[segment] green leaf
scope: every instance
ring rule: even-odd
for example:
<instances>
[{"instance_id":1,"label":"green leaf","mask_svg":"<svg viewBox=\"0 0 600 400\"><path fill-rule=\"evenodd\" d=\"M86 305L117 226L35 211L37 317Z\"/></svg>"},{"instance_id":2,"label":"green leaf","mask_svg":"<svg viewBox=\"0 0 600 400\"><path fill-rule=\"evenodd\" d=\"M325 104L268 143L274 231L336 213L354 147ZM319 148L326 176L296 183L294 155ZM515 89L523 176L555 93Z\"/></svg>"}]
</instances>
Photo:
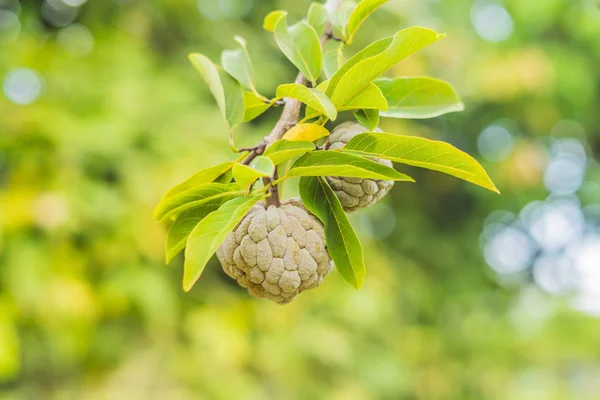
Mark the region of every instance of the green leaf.
<instances>
[{"instance_id":1,"label":"green leaf","mask_svg":"<svg viewBox=\"0 0 600 400\"><path fill-rule=\"evenodd\" d=\"M339 68L342 63L343 59L343 55L342 51L345 44L340 42L336 49L329 50L325 52L323 62L323 67L325 74L328 79L331 79L339 69ZM324 89L321 90L325 91Z\"/></svg>"},{"instance_id":2,"label":"green leaf","mask_svg":"<svg viewBox=\"0 0 600 400\"><path fill-rule=\"evenodd\" d=\"M264 152L263 156L268 157L276 165L282 164L291 159L302 155L315 149L315 145L309 141L290 141L282 139L277 141L276 141Z\"/></svg>"},{"instance_id":3,"label":"green leaf","mask_svg":"<svg viewBox=\"0 0 600 400\"><path fill-rule=\"evenodd\" d=\"M322 221L324 227L328 251L340 275L350 284L357 289L361 287L365 279L366 271L361 244L349 221L337 196L323 178L315 177L302 177L300 181L300 196L307 209Z\"/></svg>"},{"instance_id":4,"label":"green leaf","mask_svg":"<svg viewBox=\"0 0 600 400\"><path fill-rule=\"evenodd\" d=\"M388 103L389 109L380 115L387 117L420 119L436 117L447 113L460 111L464 110L464 105L460 100L454 89L447 83L441 80L427 77L408 77L404 78L380 79L374 82L380 88Z\"/></svg>"},{"instance_id":5,"label":"green leaf","mask_svg":"<svg viewBox=\"0 0 600 400\"><path fill-rule=\"evenodd\" d=\"M233 175L238 185L247 191L255 181L262 177L269 177L273 175L275 164L268 158L260 155L253 160L250 166L238 163L233 166Z\"/></svg>"},{"instance_id":6,"label":"green leaf","mask_svg":"<svg viewBox=\"0 0 600 400\"><path fill-rule=\"evenodd\" d=\"M193 286L200 277L206 265L219 246L233 229L250 209L255 204L265 196L261 194L257 196L235 198L226 202L217 210L212 212L198 223L189 236L185 253L183 287L186 292L190 291Z\"/></svg>"},{"instance_id":7,"label":"green leaf","mask_svg":"<svg viewBox=\"0 0 600 400\"><path fill-rule=\"evenodd\" d=\"M442 172L478 185L495 192L500 193L483 168L473 157L445 142L431 140L418 137L404 136L386 133L364 133L356 136L341 150L345 152L367 156L372 156L386 159L397 162Z\"/></svg>"},{"instance_id":8,"label":"green leaf","mask_svg":"<svg viewBox=\"0 0 600 400\"><path fill-rule=\"evenodd\" d=\"M331 14L330 19L333 26L342 32L343 39L346 39L346 27L351 16L357 6L356 2L352 1L344 1L338 9L338 10Z\"/></svg>"},{"instance_id":9,"label":"green leaf","mask_svg":"<svg viewBox=\"0 0 600 400\"><path fill-rule=\"evenodd\" d=\"M216 179L215 180L214 182L217 183L230 184L233 178L233 173L231 169L230 169L224 173Z\"/></svg>"},{"instance_id":10,"label":"green leaf","mask_svg":"<svg viewBox=\"0 0 600 400\"><path fill-rule=\"evenodd\" d=\"M388 110L388 103L381 90L377 85L370 83L344 106L338 109L341 111L356 109L363 109Z\"/></svg>"},{"instance_id":11,"label":"green leaf","mask_svg":"<svg viewBox=\"0 0 600 400\"><path fill-rule=\"evenodd\" d=\"M201 170L195 173L184 181L176 185L166 192L163 198L163 200L174 195L182 192L193 187L212 182L231 169L235 163L233 162L225 162L206 169Z\"/></svg>"},{"instance_id":12,"label":"green leaf","mask_svg":"<svg viewBox=\"0 0 600 400\"><path fill-rule=\"evenodd\" d=\"M321 73L322 67L322 51L319 37L313 27L303 20L288 28L287 23L287 17L285 14L280 17L275 26L275 39L279 47L285 55L312 84L316 87L316 82Z\"/></svg>"},{"instance_id":13,"label":"green leaf","mask_svg":"<svg viewBox=\"0 0 600 400\"><path fill-rule=\"evenodd\" d=\"M329 151L325 150L309 152L298 159L288 173L288 177L295 176L335 176L374 179L404 181L415 182L412 178L398 172L392 168L388 167L377 162L360 156L336 151Z\"/></svg>"},{"instance_id":14,"label":"green leaf","mask_svg":"<svg viewBox=\"0 0 600 400\"><path fill-rule=\"evenodd\" d=\"M287 12L278 10L269 13L265 18L263 24L263 28L268 31L270 32L274 32L275 28L276 25L279 20L280 19L287 14Z\"/></svg>"},{"instance_id":15,"label":"green leaf","mask_svg":"<svg viewBox=\"0 0 600 400\"><path fill-rule=\"evenodd\" d=\"M307 141L312 142L321 138L329 135L329 131L325 128L320 125L311 123L303 123L295 126L286 132L282 138L289 141Z\"/></svg>"},{"instance_id":16,"label":"green leaf","mask_svg":"<svg viewBox=\"0 0 600 400\"><path fill-rule=\"evenodd\" d=\"M277 88L276 97L281 98L287 97L296 99L323 114L333 121L337 118L337 112L335 107L325 93L318 89L312 89L300 84L293 83L291 84L282 84Z\"/></svg>"},{"instance_id":17,"label":"green leaf","mask_svg":"<svg viewBox=\"0 0 600 400\"><path fill-rule=\"evenodd\" d=\"M389 0L362 0L358 5L353 11L349 18L347 25L346 32L347 33L346 40L347 44L351 44L353 40L355 34L358 29L362 24L375 10L388 1Z\"/></svg>"},{"instance_id":18,"label":"green leaf","mask_svg":"<svg viewBox=\"0 0 600 400\"><path fill-rule=\"evenodd\" d=\"M226 201L231 198L225 197L221 197L207 202L189 210L182 212L171 226L167 234L166 245L166 263L168 264L180 251L184 249L189 235L198 223L210 213L216 210Z\"/></svg>"},{"instance_id":19,"label":"green leaf","mask_svg":"<svg viewBox=\"0 0 600 400\"><path fill-rule=\"evenodd\" d=\"M195 207L215 199L223 197L230 197L239 195L244 193L240 192L236 184L207 183L202 185L193 187L180 193L167 197L158 204L154 211L154 218L161 222L179 214L184 211Z\"/></svg>"},{"instance_id":20,"label":"green leaf","mask_svg":"<svg viewBox=\"0 0 600 400\"><path fill-rule=\"evenodd\" d=\"M265 112L271 107L271 104L265 103L263 99L258 97L252 92L244 92L244 117L243 122L247 122L252 120L263 114Z\"/></svg>"},{"instance_id":21,"label":"green leaf","mask_svg":"<svg viewBox=\"0 0 600 400\"><path fill-rule=\"evenodd\" d=\"M326 8L322 4L313 2L310 6L307 16L307 21L315 30L320 37L325 31L325 25L328 19L328 12Z\"/></svg>"},{"instance_id":22,"label":"green leaf","mask_svg":"<svg viewBox=\"0 0 600 400\"><path fill-rule=\"evenodd\" d=\"M379 123L379 111L377 110L366 109L362 109L355 112L354 113L355 118L365 127L370 130L373 131L376 129Z\"/></svg>"},{"instance_id":23,"label":"green leaf","mask_svg":"<svg viewBox=\"0 0 600 400\"><path fill-rule=\"evenodd\" d=\"M245 87L250 88L255 94L256 92L254 81L254 70L247 48L246 42L241 36L237 36L233 39L238 43L240 47L234 50L224 50L221 55L221 61L223 69L228 73L242 85Z\"/></svg>"},{"instance_id":24,"label":"green leaf","mask_svg":"<svg viewBox=\"0 0 600 400\"><path fill-rule=\"evenodd\" d=\"M413 27L401 31L392 37L383 39L372 44L357 54L345 63L330 81L326 93L338 108L345 106L349 102L368 85L385 72L401 61L425 47L444 37L432 30L420 27Z\"/></svg>"},{"instance_id":25,"label":"green leaf","mask_svg":"<svg viewBox=\"0 0 600 400\"><path fill-rule=\"evenodd\" d=\"M230 132L242 123L244 115L244 98L243 91L239 83L232 77L224 71L220 70L206 57L199 53L191 53L188 57L194 66L200 73L204 79L215 99Z\"/></svg>"}]
</instances>

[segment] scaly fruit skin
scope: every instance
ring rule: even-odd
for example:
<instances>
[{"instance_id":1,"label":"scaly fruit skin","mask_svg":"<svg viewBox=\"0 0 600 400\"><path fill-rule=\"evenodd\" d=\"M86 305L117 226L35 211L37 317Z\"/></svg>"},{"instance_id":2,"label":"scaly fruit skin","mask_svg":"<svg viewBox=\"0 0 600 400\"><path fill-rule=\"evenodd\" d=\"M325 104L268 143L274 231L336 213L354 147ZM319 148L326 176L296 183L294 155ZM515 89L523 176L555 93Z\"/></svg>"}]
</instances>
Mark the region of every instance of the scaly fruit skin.
<instances>
[{"instance_id":1,"label":"scaly fruit skin","mask_svg":"<svg viewBox=\"0 0 600 400\"><path fill-rule=\"evenodd\" d=\"M340 201L345 211L350 212L367 207L375 203L385 196L389 190L393 187L394 182L390 180L380 180L344 177L325 177ZM369 131L360 124L353 122L346 122L337 126L331 133L327 139L325 146L326 150L335 150L344 147L352 138L361 133ZM372 160L389 167L393 167L392 161L375 158L371 158Z\"/></svg>"},{"instance_id":2,"label":"scaly fruit skin","mask_svg":"<svg viewBox=\"0 0 600 400\"><path fill-rule=\"evenodd\" d=\"M260 203L253 207L217 250L217 255L225 272L234 279L254 297L270 299L280 304L290 303L299 293L319 286L332 267L331 259L327 251L323 225L319 220L305 209L299 199L286 202L279 207L273 206L266 208L264 203Z\"/></svg>"}]
</instances>

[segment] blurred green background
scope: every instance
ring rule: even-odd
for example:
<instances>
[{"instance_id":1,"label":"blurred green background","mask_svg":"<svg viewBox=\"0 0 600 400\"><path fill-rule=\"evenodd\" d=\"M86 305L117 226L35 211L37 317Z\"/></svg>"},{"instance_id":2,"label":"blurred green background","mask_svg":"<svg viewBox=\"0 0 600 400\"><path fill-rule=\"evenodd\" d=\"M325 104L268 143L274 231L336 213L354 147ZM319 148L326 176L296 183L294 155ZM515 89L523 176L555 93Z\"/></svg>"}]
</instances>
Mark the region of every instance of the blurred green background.
<instances>
[{"instance_id":1,"label":"blurred green background","mask_svg":"<svg viewBox=\"0 0 600 400\"><path fill-rule=\"evenodd\" d=\"M231 158L224 124L204 83L186 59L187 52L202 51L217 61L222 48L234 48L234 33L245 37L259 74L258 90L272 96L278 84L292 81L296 72L275 46L271 34L261 29L262 19L271 9L289 9L292 21L305 15L309 0L0 0L0 399L557 399L580 400L600 399L600 64L600 9L596 0L391 0L361 28L348 56L371 41L412 25L423 25L448 34L446 39L395 67L392 76L428 74L451 81L466 102L466 111L427 121L384 120L384 130L446 140L479 158L502 192L501 196L437 173L401 167L417 179L417 184L398 184L382 203L352 218L365 246L368 271L365 287L356 292L333 272L319 289L302 295L286 307L251 298L213 260L191 294L181 290L182 256L164 266L164 227L153 222L152 209L166 189L199 169ZM277 109L235 132L238 146L255 144L277 120Z\"/></svg>"}]
</instances>

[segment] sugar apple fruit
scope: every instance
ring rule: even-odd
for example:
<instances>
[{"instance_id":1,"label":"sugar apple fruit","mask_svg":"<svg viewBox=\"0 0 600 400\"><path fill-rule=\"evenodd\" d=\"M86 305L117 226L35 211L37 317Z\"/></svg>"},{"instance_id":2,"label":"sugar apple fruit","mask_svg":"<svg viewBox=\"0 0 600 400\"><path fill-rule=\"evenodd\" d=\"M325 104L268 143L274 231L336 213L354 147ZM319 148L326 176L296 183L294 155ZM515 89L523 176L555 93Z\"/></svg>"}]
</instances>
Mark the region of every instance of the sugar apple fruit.
<instances>
[{"instance_id":1,"label":"sugar apple fruit","mask_svg":"<svg viewBox=\"0 0 600 400\"><path fill-rule=\"evenodd\" d=\"M392 187L395 181L330 176L326 178L329 184L339 199L345 211L349 212L368 207L381 199ZM325 149L332 150L338 149L344 147L354 136L369 131L360 124L353 122L346 122L337 126L330 134L325 145ZM375 158L370 158L373 160L389 167L393 167L392 161Z\"/></svg>"},{"instance_id":2,"label":"sugar apple fruit","mask_svg":"<svg viewBox=\"0 0 600 400\"><path fill-rule=\"evenodd\" d=\"M234 279L254 297L270 299L280 304L290 303L300 292L318 287L324 278L332 270L332 263L328 252L322 223L304 207L299 199L292 199L277 207L272 205L267 208L264 203L259 203L252 208L217 250L217 255L225 272Z\"/></svg>"}]
</instances>

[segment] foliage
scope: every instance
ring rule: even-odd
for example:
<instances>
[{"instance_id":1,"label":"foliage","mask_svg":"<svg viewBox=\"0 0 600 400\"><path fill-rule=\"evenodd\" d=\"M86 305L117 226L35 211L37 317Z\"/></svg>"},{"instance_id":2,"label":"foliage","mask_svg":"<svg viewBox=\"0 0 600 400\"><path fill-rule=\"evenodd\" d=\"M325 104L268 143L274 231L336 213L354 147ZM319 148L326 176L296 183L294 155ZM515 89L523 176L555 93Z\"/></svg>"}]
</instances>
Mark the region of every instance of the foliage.
<instances>
[{"instance_id":1,"label":"foliage","mask_svg":"<svg viewBox=\"0 0 600 400\"><path fill-rule=\"evenodd\" d=\"M191 293L181 291L182 252L164 267L166 227L153 221L152 210L167 188L201 169L233 159L220 112L205 84L184 55L199 49L217 63L222 49L236 49L235 32L245 36L254 66L257 92L272 100L279 83L292 82L297 71L279 50L270 33L258 28L269 10L285 6L291 25L305 14L310 1L222 1L82 2L72 25L54 25L48 9L61 1L36 2L0 1L0 202L0 399L126 398L167 399L427 399L528 399L587 400L598 398L598 318L571 308L570 295L553 296L536 285L537 269L501 276L486 265L481 240L493 227L494 216L518 213L524 206L546 198L543 167L557 137L585 142L589 172L578 195L590 216L598 202L599 106L599 14L592 1L506 1L490 4L495 9L506 10L514 23L512 34L501 43L484 40L472 25L480 1L387 2L359 27L351 46L329 40L323 53L337 56L338 47L344 48L340 65L374 38L386 37L411 24L423 24L449 34L446 40L410 57L386 73L385 78L433 75L452 83L466 105L465 112L423 120L380 118L382 131L447 141L478 158L503 193L500 197L440 173L398 164L398 170L414 177L418 184L400 184L380 203L349 218L362 243L367 275L361 290L355 290L333 271L320 288L284 307L251 298L219 269L214 258ZM15 104L8 95L9 74L21 68L32 69L42 82L40 95L29 105ZM281 109L265 103L267 111L259 118L235 129L237 147L251 147L271 131ZM515 146L501 159L489 159L479 144L486 127L500 124L511 133ZM285 180L284 197L296 196L297 177ZM18 37L11 30L11 15L21 23ZM340 113L336 125L352 118L352 112Z\"/></svg>"},{"instance_id":2,"label":"foliage","mask_svg":"<svg viewBox=\"0 0 600 400\"><path fill-rule=\"evenodd\" d=\"M342 41L350 45L358 28L371 13L386 1L366 0L357 5L347 3L326 18L323 9L317 5L310 6L307 18L288 28L286 11L274 11L267 15L263 25L266 30L274 32L275 39L282 52L300 71L300 82L278 85L275 99L263 102L283 101L291 108L294 100L304 103L311 113L304 119L315 122L296 125L297 120L287 120L284 113L280 122L293 125L274 138L290 141L314 142L330 133L322 126L337 119L338 112L353 110L358 121L375 130L379 121L378 109L384 111L381 116L399 118L427 118L462 110L462 104L449 84L430 78L412 78L388 80L377 80L381 75L404 59L444 37L432 30L418 27L404 29L392 37L378 40L356 54L334 72L332 78L316 86L322 71L323 48L317 33L324 26L324 40L334 37L329 19L342 34ZM409 181L413 179L366 157L377 157L443 172L498 192L486 173L476 160L448 144L415 137L406 137L383 134L365 133L355 138L341 151L323 151L312 148L302 147L287 156L278 157L275 162L289 161L298 156L284 176L277 178L272 158L260 156L248 164L245 159L233 165L233 179L245 192L250 200L266 192L275 197L269 204L279 204L277 185L290 177L321 177L333 175L341 177ZM300 179L300 193L307 206L324 222L330 253L340 274L357 289L364 280L364 264L361 247L339 203L331 200L335 196L325 179ZM203 54L193 53L189 58L203 76L222 111L231 133L242 121L242 114L257 116L255 101L247 101L245 114L239 110L241 92L237 89L225 91L223 83L228 80L218 75L218 69ZM187 211L222 196L234 195L234 189L225 184L203 184L176 197L163 199L154 213L159 222L174 217L177 223L177 212ZM184 286L188 291L199 277L212 254L227 236L220 230L201 257L193 256L199 251L189 250L191 243L199 243L197 231L204 232L203 219L199 217L197 227L190 233L184 275ZM223 51L221 58L224 70L242 86L248 87L256 94L253 69L244 40L236 36L240 49ZM230 206L231 201L203 217L207 219L231 218L226 226L230 231L240 219L240 208ZM269 151L270 142L252 149L253 155L267 151L272 156L277 150ZM264 187L253 190L254 183L260 178L267 178ZM247 202L246 211L258 200ZM286 145L275 141L277 147Z\"/></svg>"}]
</instances>

